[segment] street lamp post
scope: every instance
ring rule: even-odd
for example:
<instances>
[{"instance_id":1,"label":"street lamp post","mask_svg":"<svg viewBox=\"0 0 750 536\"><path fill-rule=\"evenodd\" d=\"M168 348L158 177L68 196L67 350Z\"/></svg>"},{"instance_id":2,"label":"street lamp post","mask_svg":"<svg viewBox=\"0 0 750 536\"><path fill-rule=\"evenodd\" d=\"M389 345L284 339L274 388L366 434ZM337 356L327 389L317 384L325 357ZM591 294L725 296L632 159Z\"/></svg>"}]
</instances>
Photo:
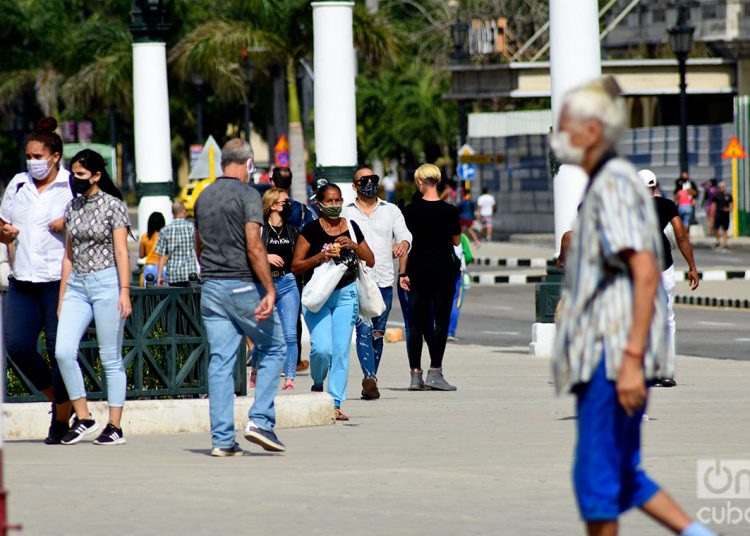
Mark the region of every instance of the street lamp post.
<instances>
[{"instance_id":1,"label":"street lamp post","mask_svg":"<svg viewBox=\"0 0 750 536\"><path fill-rule=\"evenodd\" d=\"M250 144L251 120L251 104L252 86L255 66L250 55L250 51L247 49L243 49L241 53L245 60L247 86L247 90L243 100L243 110L244 114L243 119L246 135L246 141Z\"/></svg>"},{"instance_id":2,"label":"street lamp post","mask_svg":"<svg viewBox=\"0 0 750 536\"><path fill-rule=\"evenodd\" d=\"M680 84L679 82L680 96L680 129L679 134L680 154L679 158L680 172L680 177L686 177L688 173L687 130L686 74L686 60L689 53L692 48L694 28L687 23L687 9L684 3L680 3L678 7L678 13L676 25L668 29L669 41L673 54L678 58Z\"/></svg>"},{"instance_id":3,"label":"street lamp post","mask_svg":"<svg viewBox=\"0 0 750 536\"><path fill-rule=\"evenodd\" d=\"M466 49L466 45L469 29L469 24L461 20L458 8L456 11L456 21L450 27L450 32L454 50L451 56L456 64L461 64L468 56ZM459 127L459 146L463 146L466 142L466 112L464 100L458 100Z\"/></svg>"},{"instance_id":4,"label":"street lamp post","mask_svg":"<svg viewBox=\"0 0 750 536\"><path fill-rule=\"evenodd\" d=\"M195 73L192 77L192 83L195 89L196 103L196 144L203 144L204 139L203 132L203 116L204 86L204 82L201 76Z\"/></svg>"}]
</instances>

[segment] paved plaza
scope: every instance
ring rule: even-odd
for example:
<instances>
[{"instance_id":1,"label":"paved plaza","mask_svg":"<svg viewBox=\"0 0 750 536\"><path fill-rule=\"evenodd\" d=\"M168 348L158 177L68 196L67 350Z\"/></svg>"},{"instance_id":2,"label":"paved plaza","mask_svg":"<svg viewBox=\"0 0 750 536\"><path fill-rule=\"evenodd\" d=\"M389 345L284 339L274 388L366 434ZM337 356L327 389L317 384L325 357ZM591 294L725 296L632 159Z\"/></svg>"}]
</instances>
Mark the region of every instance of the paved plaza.
<instances>
[{"instance_id":1,"label":"paved plaza","mask_svg":"<svg viewBox=\"0 0 750 536\"><path fill-rule=\"evenodd\" d=\"M525 534L581 534L569 478L575 423L572 397L554 397L548 361L530 357L513 348L449 345L446 357L445 376L460 388L455 393L407 392L408 371L403 343L387 344L380 376L382 399L370 403L358 400L360 372L353 356L347 413L353 418L346 424L279 431L289 451L282 455L267 455L240 437L239 442L249 452L244 458L210 458L208 434L179 434L159 436L128 436L124 447L95 447L90 442L72 446L45 446L39 441L7 442L4 450L10 522L22 523L26 535L109 534ZM678 359L678 388L652 390L649 421L644 424L645 467L694 516L700 507L722 504L696 498L696 460L709 458L748 459L747 378L750 362L683 357ZM652 535L666 533L637 511L623 517L622 534ZM723 535L748 534L750 525L716 527ZM310 378L306 374L297 381L300 392L309 390ZM738 506L750 507L750 501L734 501Z\"/></svg>"}]
</instances>

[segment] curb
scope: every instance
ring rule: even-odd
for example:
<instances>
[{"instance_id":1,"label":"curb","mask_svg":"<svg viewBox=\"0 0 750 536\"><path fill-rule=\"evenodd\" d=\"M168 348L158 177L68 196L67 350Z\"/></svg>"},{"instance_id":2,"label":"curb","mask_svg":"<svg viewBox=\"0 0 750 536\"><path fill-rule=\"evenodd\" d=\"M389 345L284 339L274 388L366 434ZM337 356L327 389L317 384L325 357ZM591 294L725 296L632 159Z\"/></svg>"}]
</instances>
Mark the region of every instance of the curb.
<instances>
[{"instance_id":1,"label":"curb","mask_svg":"<svg viewBox=\"0 0 750 536\"><path fill-rule=\"evenodd\" d=\"M475 275L471 275L472 282L482 285L511 284L523 284L540 283L544 281L547 276L545 275L532 275L516 274L506 275L484 274L479 274Z\"/></svg>"},{"instance_id":2,"label":"curb","mask_svg":"<svg viewBox=\"0 0 750 536\"><path fill-rule=\"evenodd\" d=\"M546 258L516 258L486 257L481 257L475 256L471 264L474 265L508 267L525 267L546 268L552 261Z\"/></svg>"},{"instance_id":3,"label":"curb","mask_svg":"<svg viewBox=\"0 0 750 536\"><path fill-rule=\"evenodd\" d=\"M746 299L742 300L729 298L700 297L681 295L675 295L674 302L676 304L726 308L750 309L750 300Z\"/></svg>"},{"instance_id":4,"label":"curb","mask_svg":"<svg viewBox=\"0 0 750 536\"><path fill-rule=\"evenodd\" d=\"M126 402L122 423L126 436L133 435L170 434L184 432L209 432L209 400L205 399L195 399L134 400ZM335 423L333 399L327 393L306 393L293 395L279 396L275 399L277 429L330 425ZM46 437L50 421L49 402L3 404L3 434L5 440L42 439ZM243 430L247 421L248 410L253 401L253 397L236 397L234 405L234 418L237 430ZM106 423L108 418L107 404L103 401L89 402L89 408L98 423Z\"/></svg>"},{"instance_id":5,"label":"curb","mask_svg":"<svg viewBox=\"0 0 750 536\"><path fill-rule=\"evenodd\" d=\"M699 271L698 274L699 279L703 281L719 281L734 280L738 279L742 280L746 280L750 279L750 270L708 270L704 271ZM686 271L676 272L675 273L675 281L686 281L688 272Z\"/></svg>"}]
</instances>

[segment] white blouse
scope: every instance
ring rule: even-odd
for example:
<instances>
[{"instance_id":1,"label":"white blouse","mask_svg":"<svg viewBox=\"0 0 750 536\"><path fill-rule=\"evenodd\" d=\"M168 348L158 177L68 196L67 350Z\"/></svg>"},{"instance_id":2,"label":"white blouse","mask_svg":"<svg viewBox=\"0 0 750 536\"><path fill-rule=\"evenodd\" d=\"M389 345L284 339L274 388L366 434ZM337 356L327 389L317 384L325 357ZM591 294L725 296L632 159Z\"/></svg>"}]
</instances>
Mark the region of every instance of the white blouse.
<instances>
[{"instance_id":1,"label":"white blouse","mask_svg":"<svg viewBox=\"0 0 750 536\"><path fill-rule=\"evenodd\" d=\"M62 263L65 250L65 232L51 232L48 227L52 221L63 217L66 207L73 197L69 184L69 172L61 167L54 182L39 193L30 175L26 172L17 174L9 183L0 204L0 219L18 228L19 232L16 240L12 274L15 280L31 282L51 282L60 280Z\"/></svg>"}]
</instances>

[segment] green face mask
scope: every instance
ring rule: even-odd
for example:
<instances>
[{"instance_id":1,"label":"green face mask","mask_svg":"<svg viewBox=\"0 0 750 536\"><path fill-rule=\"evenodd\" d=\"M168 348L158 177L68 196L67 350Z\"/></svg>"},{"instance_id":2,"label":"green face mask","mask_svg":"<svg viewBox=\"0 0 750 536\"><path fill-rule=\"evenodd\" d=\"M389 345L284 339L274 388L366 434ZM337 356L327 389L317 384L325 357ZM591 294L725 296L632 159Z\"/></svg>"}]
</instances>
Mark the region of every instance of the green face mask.
<instances>
[{"instance_id":1,"label":"green face mask","mask_svg":"<svg viewBox=\"0 0 750 536\"><path fill-rule=\"evenodd\" d=\"M320 203L318 203L319 210L323 216L334 219L340 217L342 210L342 205L325 206Z\"/></svg>"}]
</instances>

